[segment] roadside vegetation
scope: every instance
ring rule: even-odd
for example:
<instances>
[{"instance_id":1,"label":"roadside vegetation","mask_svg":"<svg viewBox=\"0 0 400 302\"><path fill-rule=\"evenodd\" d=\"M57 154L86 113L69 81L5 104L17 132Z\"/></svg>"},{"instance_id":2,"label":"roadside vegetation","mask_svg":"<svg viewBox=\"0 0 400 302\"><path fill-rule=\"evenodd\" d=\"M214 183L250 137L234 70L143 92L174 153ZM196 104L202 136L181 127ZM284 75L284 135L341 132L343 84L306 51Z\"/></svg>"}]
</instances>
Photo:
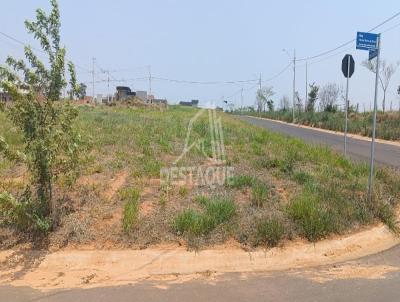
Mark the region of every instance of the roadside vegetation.
<instances>
[{"instance_id":1,"label":"roadside vegetation","mask_svg":"<svg viewBox=\"0 0 400 302\"><path fill-rule=\"evenodd\" d=\"M171 166L183 149L189 120L197 113L198 109L174 106L164 109L117 106L112 107L83 105L75 108L79 113L73 128L82 135L82 148L87 150L79 160L80 176L72 187L62 177L54 180L54 198L61 217L47 237L49 246L88 245L98 248L112 248L121 247L142 248L161 243L174 243L187 244L192 247L201 248L234 240L244 247L251 248L259 246L271 247L299 237L313 242L336 234L344 234L364 226L381 220L393 230L397 229L396 218L394 210L400 197L400 178L398 172L390 169L377 169L373 202L367 201L368 166L351 162L327 148L305 144L299 140L283 136L242 122L229 115L221 113L227 164L234 167L234 176L225 185L212 188L205 186L192 186L188 183L176 184L160 184L160 168ZM24 164L16 164L2 156L0 167L0 191L6 191L15 196L21 196L28 181L29 172ZM179 162L177 166L194 166L208 163L212 152L212 147L208 132L208 114L196 121L192 135L193 139L204 138L203 150L195 148ZM7 218L8 212L1 211L0 238L3 246L11 246L30 239ZM8 120L4 113L0 113L0 134L6 138L11 148L20 149L24 143L21 131Z\"/></svg>"},{"instance_id":2,"label":"roadside vegetation","mask_svg":"<svg viewBox=\"0 0 400 302\"><path fill-rule=\"evenodd\" d=\"M344 132L345 113L341 111L335 112L296 112L295 117L295 123L308 126L335 131ZM378 112L377 117L377 125L376 134L377 138L396 141L396 140L400 140L400 112L392 112ZM348 116L348 131L351 133L369 137L372 135L372 122L373 114L369 112L364 113L350 112ZM253 112L250 115L263 117L276 120L279 120L291 123L292 121L292 112L287 110L280 110L278 111L257 113Z\"/></svg>"},{"instance_id":3,"label":"roadside vegetation","mask_svg":"<svg viewBox=\"0 0 400 302\"><path fill-rule=\"evenodd\" d=\"M74 97L77 93L78 88L76 82L75 70L72 62L65 63L66 49L60 45L60 14L57 1L51 0L52 11L48 14L39 8L36 13L36 21L25 21L26 29L40 44L47 59L45 63L41 62L30 46L24 46L25 60L16 59L10 56L6 60L7 67L0 67L0 88L10 94L13 100L13 106L0 104L0 108L5 114L1 117L10 123L3 122L1 126L5 127L0 135L0 152L2 159L25 168L29 180L21 184L24 188L12 193L7 185L0 189L0 215L2 220L26 232L39 233L45 233L51 230L57 223L58 210L54 196L54 182L58 179L63 179L66 184L72 185L77 176L80 146L80 134L72 127L77 115L77 110L67 102L60 102L62 91L67 88L68 79L70 84L70 98ZM15 131L18 135L18 146L13 144ZM67 68L69 72L69 79L66 75Z\"/></svg>"},{"instance_id":4,"label":"roadside vegetation","mask_svg":"<svg viewBox=\"0 0 400 302\"><path fill-rule=\"evenodd\" d=\"M257 90L256 95L256 103L254 107L236 108L236 111L230 110L230 112L237 114L244 114L258 117L262 117L292 123L336 131L344 132L345 124L345 107L346 99L345 90L340 86L335 83L328 83L322 86L317 85L316 82L309 84L307 97L302 98L297 90L294 96L294 100L285 95L280 98L278 103L274 97L275 93L272 86L266 86ZM393 76L400 65L400 62L392 63L388 63L384 59L380 65L379 86L383 94L382 99L378 104L377 122L376 137L378 138L395 141L400 139L400 108L397 112L393 110L393 101L400 106L397 99L391 100L388 107L387 93L389 85ZM364 104L362 109L360 104L348 101L348 132L368 137L372 137L372 124L373 114L371 107L367 112ZM361 64L368 70L375 73L376 67L375 61L365 61ZM400 86L397 87L397 98L400 98Z\"/></svg>"}]
</instances>

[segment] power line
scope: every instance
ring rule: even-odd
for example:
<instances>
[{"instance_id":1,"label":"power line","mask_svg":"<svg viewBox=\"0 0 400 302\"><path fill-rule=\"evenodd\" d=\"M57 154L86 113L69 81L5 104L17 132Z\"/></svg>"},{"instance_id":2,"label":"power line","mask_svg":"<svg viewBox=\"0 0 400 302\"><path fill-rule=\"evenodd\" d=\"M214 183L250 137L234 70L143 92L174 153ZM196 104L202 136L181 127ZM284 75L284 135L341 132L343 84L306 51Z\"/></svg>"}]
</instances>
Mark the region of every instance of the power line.
<instances>
[{"instance_id":1,"label":"power line","mask_svg":"<svg viewBox=\"0 0 400 302\"><path fill-rule=\"evenodd\" d=\"M13 37L5 33L0 31L0 35L1 35L21 45L25 47L29 47L33 50L46 54L47 54L46 51L42 50L42 49L31 46L29 44L25 43L24 42ZM89 72L91 73L92 71L86 68L76 64L73 64L77 67L87 72ZM65 58L68 59L68 57Z\"/></svg>"},{"instance_id":2,"label":"power line","mask_svg":"<svg viewBox=\"0 0 400 302\"><path fill-rule=\"evenodd\" d=\"M273 76L267 79L262 81L262 82L267 83L265 82L269 82L277 78L290 68L292 64L292 62L291 62L279 72Z\"/></svg>"},{"instance_id":3,"label":"power line","mask_svg":"<svg viewBox=\"0 0 400 302\"><path fill-rule=\"evenodd\" d=\"M258 81L258 79L241 80L229 81L201 81L183 80L171 79L167 78L157 77L152 77L152 79L177 83L190 84L212 85L225 84L233 84L246 83L250 83Z\"/></svg>"},{"instance_id":4,"label":"power line","mask_svg":"<svg viewBox=\"0 0 400 302\"><path fill-rule=\"evenodd\" d=\"M296 61L306 61L314 59L320 57L324 56L344 47L354 42L356 40L355 38L353 39L348 41L334 48L316 55L302 58L297 59ZM370 29L368 32L371 32L375 30L385 24L389 22L399 16L400 16L400 12L399 12L395 14L377 25Z\"/></svg>"}]
</instances>

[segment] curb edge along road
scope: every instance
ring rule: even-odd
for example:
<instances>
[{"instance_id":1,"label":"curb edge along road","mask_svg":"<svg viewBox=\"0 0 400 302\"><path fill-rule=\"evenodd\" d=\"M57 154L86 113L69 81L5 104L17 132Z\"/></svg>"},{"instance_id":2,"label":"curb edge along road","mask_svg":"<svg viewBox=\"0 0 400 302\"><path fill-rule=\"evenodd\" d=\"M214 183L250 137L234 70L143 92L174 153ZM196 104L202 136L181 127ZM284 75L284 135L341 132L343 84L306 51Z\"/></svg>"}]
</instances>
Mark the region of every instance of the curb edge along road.
<instances>
[{"instance_id":1,"label":"curb edge along road","mask_svg":"<svg viewBox=\"0 0 400 302\"><path fill-rule=\"evenodd\" d=\"M388 230L386 226L381 223L367 229L341 237L334 237L314 243L300 241L290 242L283 248L278 247L267 250L259 250L248 252L238 248L224 248L219 247L198 252L188 251L183 247L153 248L142 250L63 250L45 255L40 251L32 251L28 256L35 258L40 257L40 263L36 266L31 268L19 277L15 278L21 272L16 269L0 271L0 285L23 286L44 290L64 288L77 288L82 287L82 280L92 273L93 279L90 283L90 287L112 286L129 284L133 281L139 281L154 276L177 274L184 276L193 275L209 271L217 273L256 272L284 271L290 269L307 268L339 263L360 258L385 251L399 244L400 239ZM19 255L18 251L9 250L0 252L0 261L12 259L12 255Z\"/></svg>"}]
</instances>

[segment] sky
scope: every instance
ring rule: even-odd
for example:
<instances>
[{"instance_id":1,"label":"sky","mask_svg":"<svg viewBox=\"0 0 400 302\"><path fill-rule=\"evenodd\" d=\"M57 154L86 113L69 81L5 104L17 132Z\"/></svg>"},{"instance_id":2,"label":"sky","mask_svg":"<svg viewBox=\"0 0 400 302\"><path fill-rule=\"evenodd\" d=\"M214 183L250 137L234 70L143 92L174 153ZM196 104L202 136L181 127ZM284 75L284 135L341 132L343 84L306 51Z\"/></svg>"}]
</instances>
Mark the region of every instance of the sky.
<instances>
[{"instance_id":1,"label":"sky","mask_svg":"<svg viewBox=\"0 0 400 302\"><path fill-rule=\"evenodd\" d=\"M88 95L92 95L92 58L96 58L95 71L95 94L113 93L118 85L129 86L134 90L149 90L149 70L152 76L151 91L158 98L166 98L171 103L198 99L203 106L215 105L222 106L224 98L238 107L242 105L240 92L243 87L243 105L254 105L258 80L261 74L262 86L273 86L275 104L284 94L291 98L293 73L292 66L271 81L266 81L284 69L291 61L284 48L292 55L295 48L298 58L309 57L331 49L354 38L357 31L366 31L400 11L399 0L374 1L370 0L303 1L221 0L217 1L161 0L134 1L122 0L59 0L62 25L62 41L67 47L67 56L77 65L78 81L88 83ZM354 43L329 55L308 61L308 82L320 85L335 83L344 87L346 82L341 70L341 61L345 53L352 54L356 62L355 72L350 81L349 99L352 104L360 103L360 110L371 108L374 92L374 74L366 70L360 63L368 57L368 52L356 50ZM27 34L23 23L25 19L34 19L36 8L50 9L49 0L2 0L2 16L0 20L0 32L37 47L38 43ZM400 16L376 30L382 33L382 58L393 64L400 60ZM4 63L6 56L24 57L22 45L0 34L0 63ZM305 61L297 62L296 75L296 88L301 96L305 97L306 77ZM400 100L396 95L396 88L400 83L400 68L393 78L387 94L387 108L393 101L393 108L398 108ZM184 81L213 82L213 84L171 82L160 78ZM106 70L110 70L111 83L108 88ZM243 83L223 83L223 82L251 80ZM382 90L379 94L379 104L381 104Z\"/></svg>"}]
</instances>

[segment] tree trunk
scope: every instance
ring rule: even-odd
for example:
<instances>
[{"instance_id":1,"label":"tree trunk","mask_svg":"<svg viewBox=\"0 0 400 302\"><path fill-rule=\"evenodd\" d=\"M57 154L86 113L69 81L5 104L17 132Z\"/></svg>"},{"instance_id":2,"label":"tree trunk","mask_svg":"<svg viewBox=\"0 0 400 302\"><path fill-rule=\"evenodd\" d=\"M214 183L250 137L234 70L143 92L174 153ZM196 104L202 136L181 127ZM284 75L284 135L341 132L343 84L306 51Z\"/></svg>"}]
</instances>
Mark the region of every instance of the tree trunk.
<instances>
[{"instance_id":1,"label":"tree trunk","mask_svg":"<svg viewBox=\"0 0 400 302\"><path fill-rule=\"evenodd\" d=\"M385 113L385 108L386 96L386 92L384 89L383 94L383 100L382 105L383 113Z\"/></svg>"}]
</instances>

